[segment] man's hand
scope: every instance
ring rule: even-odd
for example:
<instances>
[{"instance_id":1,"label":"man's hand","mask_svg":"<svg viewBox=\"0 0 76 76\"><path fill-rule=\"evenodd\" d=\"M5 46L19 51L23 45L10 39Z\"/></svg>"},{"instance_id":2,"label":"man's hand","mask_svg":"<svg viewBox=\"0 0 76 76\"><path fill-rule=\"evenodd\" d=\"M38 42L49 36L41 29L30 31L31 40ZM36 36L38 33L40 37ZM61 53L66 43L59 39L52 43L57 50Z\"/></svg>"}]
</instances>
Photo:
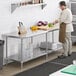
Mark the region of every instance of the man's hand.
<instances>
[{"instance_id":1,"label":"man's hand","mask_svg":"<svg viewBox=\"0 0 76 76\"><path fill-rule=\"evenodd\" d=\"M55 20L52 24L54 25L58 23L58 20Z\"/></svg>"}]
</instances>

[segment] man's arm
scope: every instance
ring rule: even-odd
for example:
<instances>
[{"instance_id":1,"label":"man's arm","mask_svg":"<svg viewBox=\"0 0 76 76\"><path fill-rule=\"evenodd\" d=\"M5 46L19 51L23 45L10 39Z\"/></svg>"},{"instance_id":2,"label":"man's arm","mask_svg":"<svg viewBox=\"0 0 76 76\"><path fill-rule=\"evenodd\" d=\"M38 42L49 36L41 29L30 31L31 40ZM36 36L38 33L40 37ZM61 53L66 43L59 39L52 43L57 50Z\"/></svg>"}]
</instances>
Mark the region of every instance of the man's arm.
<instances>
[{"instance_id":1,"label":"man's arm","mask_svg":"<svg viewBox=\"0 0 76 76\"><path fill-rule=\"evenodd\" d=\"M54 24L54 25L58 23L60 23L60 17L52 23Z\"/></svg>"},{"instance_id":2,"label":"man's arm","mask_svg":"<svg viewBox=\"0 0 76 76\"><path fill-rule=\"evenodd\" d=\"M56 20L53 22L53 26L54 25L58 23L60 23L60 18Z\"/></svg>"}]
</instances>

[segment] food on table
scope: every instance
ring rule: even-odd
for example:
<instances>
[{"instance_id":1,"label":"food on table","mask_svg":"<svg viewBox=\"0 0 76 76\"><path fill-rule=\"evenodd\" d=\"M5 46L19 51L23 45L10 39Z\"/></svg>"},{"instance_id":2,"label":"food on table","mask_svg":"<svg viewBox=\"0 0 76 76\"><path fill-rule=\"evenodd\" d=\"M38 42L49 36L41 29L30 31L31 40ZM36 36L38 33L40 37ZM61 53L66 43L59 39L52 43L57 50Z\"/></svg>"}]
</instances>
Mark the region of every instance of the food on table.
<instances>
[{"instance_id":1,"label":"food on table","mask_svg":"<svg viewBox=\"0 0 76 76\"><path fill-rule=\"evenodd\" d=\"M43 21L39 21L37 24L38 26L42 26L43 25Z\"/></svg>"},{"instance_id":2,"label":"food on table","mask_svg":"<svg viewBox=\"0 0 76 76\"><path fill-rule=\"evenodd\" d=\"M30 28L32 31L37 31L38 30L38 26L35 25Z\"/></svg>"},{"instance_id":3,"label":"food on table","mask_svg":"<svg viewBox=\"0 0 76 76\"><path fill-rule=\"evenodd\" d=\"M55 25L51 24L53 23L49 23L46 21L42 22L44 21L39 21L37 24L37 25L30 26L32 27L30 28L32 31L43 30L48 30Z\"/></svg>"},{"instance_id":4,"label":"food on table","mask_svg":"<svg viewBox=\"0 0 76 76\"><path fill-rule=\"evenodd\" d=\"M39 26L45 26L49 23L46 21L40 21L36 24Z\"/></svg>"},{"instance_id":5,"label":"food on table","mask_svg":"<svg viewBox=\"0 0 76 76\"><path fill-rule=\"evenodd\" d=\"M49 22L45 21L43 23L44 26L48 25L48 23Z\"/></svg>"},{"instance_id":6,"label":"food on table","mask_svg":"<svg viewBox=\"0 0 76 76\"><path fill-rule=\"evenodd\" d=\"M50 24L49 22L48 27L53 27L54 26L51 22Z\"/></svg>"},{"instance_id":7,"label":"food on table","mask_svg":"<svg viewBox=\"0 0 76 76\"><path fill-rule=\"evenodd\" d=\"M43 22L41 21L40 20L37 24L38 26L42 26Z\"/></svg>"}]
</instances>

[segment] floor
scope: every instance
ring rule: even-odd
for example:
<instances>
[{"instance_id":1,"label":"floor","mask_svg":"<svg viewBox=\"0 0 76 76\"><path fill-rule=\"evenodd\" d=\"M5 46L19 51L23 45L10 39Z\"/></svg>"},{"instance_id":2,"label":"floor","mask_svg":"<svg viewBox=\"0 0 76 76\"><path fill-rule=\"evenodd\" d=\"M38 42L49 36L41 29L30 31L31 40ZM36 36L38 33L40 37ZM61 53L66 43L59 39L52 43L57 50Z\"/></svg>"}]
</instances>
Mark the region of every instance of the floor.
<instances>
[{"instance_id":1,"label":"floor","mask_svg":"<svg viewBox=\"0 0 76 76\"><path fill-rule=\"evenodd\" d=\"M0 76L14 76L14 74L16 74L25 70L27 70L34 67L44 63L51 60L57 58L60 54L61 56L62 51L61 53L61 49L60 51L51 53L48 58L46 62L45 56L39 58L28 62L26 63L24 63L24 65L23 69L20 69L20 64L16 62L6 65L3 67L3 70L0 70ZM73 46L72 50L74 51L72 52L76 52L76 46Z\"/></svg>"}]
</instances>

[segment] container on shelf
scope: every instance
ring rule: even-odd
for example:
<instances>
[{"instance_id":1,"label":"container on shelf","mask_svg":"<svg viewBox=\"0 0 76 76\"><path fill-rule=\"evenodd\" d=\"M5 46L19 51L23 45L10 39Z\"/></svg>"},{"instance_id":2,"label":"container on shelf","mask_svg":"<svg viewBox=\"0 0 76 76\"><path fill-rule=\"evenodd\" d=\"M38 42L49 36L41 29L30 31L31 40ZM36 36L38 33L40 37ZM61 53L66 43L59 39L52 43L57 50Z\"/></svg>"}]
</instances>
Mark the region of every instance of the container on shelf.
<instances>
[{"instance_id":1,"label":"container on shelf","mask_svg":"<svg viewBox=\"0 0 76 76\"><path fill-rule=\"evenodd\" d=\"M40 2L40 0L32 0L32 3L35 4L39 4Z\"/></svg>"},{"instance_id":2,"label":"container on shelf","mask_svg":"<svg viewBox=\"0 0 76 76\"><path fill-rule=\"evenodd\" d=\"M20 2L30 2L32 0L23 0Z\"/></svg>"},{"instance_id":3,"label":"container on shelf","mask_svg":"<svg viewBox=\"0 0 76 76\"><path fill-rule=\"evenodd\" d=\"M43 0L40 0L40 3L43 3Z\"/></svg>"},{"instance_id":4,"label":"container on shelf","mask_svg":"<svg viewBox=\"0 0 76 76\"><path fill-rule=\"evenodd\" d=\"M45 43L47 42L41 42L40 47L42 49L46 49L47 46L48 50L51 50L54 49L52 50L57 49L57 47L58 43L54 42L54 43L49 42Z\"/></svg>"}]
</instances>

